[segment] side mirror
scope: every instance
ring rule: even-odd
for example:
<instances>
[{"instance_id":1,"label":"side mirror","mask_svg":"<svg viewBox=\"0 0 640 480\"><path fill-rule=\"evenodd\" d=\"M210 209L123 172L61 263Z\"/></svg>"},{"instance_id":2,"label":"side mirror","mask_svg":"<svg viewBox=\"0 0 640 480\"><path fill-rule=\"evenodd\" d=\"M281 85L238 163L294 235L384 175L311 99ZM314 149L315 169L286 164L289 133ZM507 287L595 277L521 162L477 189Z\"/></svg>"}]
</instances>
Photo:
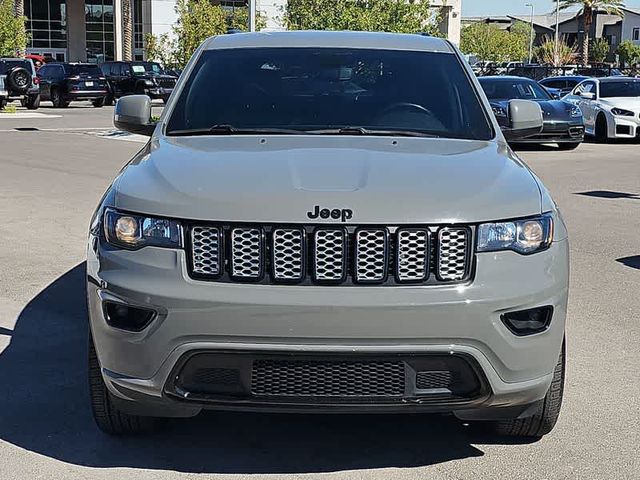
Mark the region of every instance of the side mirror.
<instances>
[{"instance_id":1,"label":"side mirror","mask_svg":"<svg viewBox=\"0 0 640 480\"><path fill-rule=\"evenodd\" d=\"M581 92L580 95L581 98L589 100L594 100L596 97L594 93L590 92Z\"/></svg>"},{"instance_id":2,"label":"side mirror","mask_svg":"<svg viewBox=\"0 0 640 480\"><path fill-rule=\"evenodd\" d=\"M543 118L542 111L538 103L526 100L513 100L509 102L509 127L503 130L503 134L507 140L514 140L526 138L541 133L543 126Z\"/></svg>"},{"instance_id":3,"label":"side mirror","mask_svg":"<svg viewBox=\"0 0 640 480\"><path fill-rule=\"evenodd\" d=\"M148 136L152 135L156 125L151 119L151 99L146 95L131 95L119 99L114 110L114 124L116 128L132 133Z\"/></svg>"}]
</instances>

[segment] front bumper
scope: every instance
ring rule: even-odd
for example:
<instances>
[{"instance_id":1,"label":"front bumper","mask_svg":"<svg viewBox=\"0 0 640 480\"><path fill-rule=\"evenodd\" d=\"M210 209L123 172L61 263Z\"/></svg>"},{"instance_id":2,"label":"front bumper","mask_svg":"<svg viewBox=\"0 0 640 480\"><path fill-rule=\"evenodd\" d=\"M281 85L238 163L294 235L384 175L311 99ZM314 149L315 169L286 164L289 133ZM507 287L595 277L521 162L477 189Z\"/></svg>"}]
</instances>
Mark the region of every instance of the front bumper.
<instances>
[{"instance_id":1,"label":"front bumper","mask_svg":"<svg viewBox=\"0 0 640 480\"><path fill-rule=\"evenodd\" d=\"M534 143L538 144L543 143L579 143L584 141L585 131L584 124L581 122L545 122L541 133L537 135L520 140L518 140L518 143Z\"/></svg>"},{"instance_id":2,"label":"front bumper","mask_svg":"<svg viewBox=\"0 0 640 480\"><path fill-rule=\"evenodd\" d=\"M611 115L607 122L609 131L608 134L609 138L626 139L631 139L640 138L640 118L637 114L633 117L615 116Z\"/></svg>"},{"instance_id":3,"label":"front bumper","mask_svg":"<svg viewBox=\"0 0 640 480\"><path fill-rule=\"evenodd\" d=\"M475 280L467 285L440 287L326 287L223 284L197 281L188 277L184 252L149 247L136 252L99 249L100 257L90 248L88 260L88 293L91 330L106 384L114 395L125 402L156 406L168 415L186 416L197 413L201 408L356 411L455 411L462 416L478 409L529 405L541 399L548 389L564 336L568 283L568 242L559 240L544 252L526 257L510 252L477 255ZM181 392L171 386L179 373L178 365L195 352L251 354L272 358L284 355L292 359L307 355L333 358L346 355L358 358L394 356L403 359L434 355L467 358L483 388L466 398L435 401L368 402L312 405L276 402L259 402L237 398L180 398ZM152 308L158 313L154 321L141 332L132 333L110 327L105 320L101 306L104 299ZM514 336L499 318L505 311L526 309L545 305L554 306L553 320L547 331L527 337Z\"/></svg>"},{"instance_id":4,"label":"front bumper","mask_svg":"<svg viewBox=\"0 0 640 480\"><path fill-rule=\"evenodd\" d=\"M171 94L174 88L156 87L154 88L150 88L147 93L148 96L153 99L168 99L168 98Z\"/></svg>"}]
</instances>

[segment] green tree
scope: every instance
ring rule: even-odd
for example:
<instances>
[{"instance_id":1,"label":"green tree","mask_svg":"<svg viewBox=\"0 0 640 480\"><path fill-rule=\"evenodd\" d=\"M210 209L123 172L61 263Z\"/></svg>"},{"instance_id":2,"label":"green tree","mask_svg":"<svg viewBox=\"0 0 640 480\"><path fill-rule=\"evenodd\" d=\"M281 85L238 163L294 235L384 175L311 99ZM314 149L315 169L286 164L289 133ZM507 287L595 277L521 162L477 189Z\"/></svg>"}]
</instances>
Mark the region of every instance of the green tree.
<instances>
[{"instance_id":1,"label":"green tree","mask_svg":"<svg viewBox=\"0 0 640 480\"><path fill-rule=\"evenodd\" d=\"M623 16L624 12L621 8L625 6L624 0L561 0L560 8L565 9L577 6L581 7L581 15L583 23L584 33L581 48L581 60L583 64L587 64L589 60L590 31L593 23L594 13L601 9L608 13Z\"/></svg>"},{"instance_id":2,"label":"green tree","mask_svg":"<svg viewBox=\"0 0 640 480\"><path fill-rule=\"evenodd\" d=\"M178 68L181 66L176 57L177 48L176 47L176 43L170 35L166 33L158 36L149 33L145 35L144 41L145 55L148 60L152 61L156 61L168 68Z\"/></svg>"},{"instance_id":3,"label":"green tree","mask_svg":"<svg viewBox=\"0 0 640 480\"><path fill-rule=\"evenodd\" d=\"M595 39L591 42L590 49L590 60L596 63L601 63L605 61L610 51L610 45L608 41L604 38Z\"/></svg>"},{"instance_id":4,"label":"green tree","mask_svg":"<svg viewBox=\"0 0 640 480\"><path fill-rule=\"evenodd\" d=\"M231 11L219 5L214 5L208 0L178 0L175 8L178 18L177 22L172 28L171 34L165 34L158 36L151 34L145 35L145 52L148 59L158 61L167 67L176 68L184 67L199 45L210 36L225 34L229 28L247 30L248 22L248 8L236 8ZM263 15L257 14L256 25L258 29L263 28L266 23Z\"/></svg>"},{"instance_id":5,"label":"green tree","mask_svg":"<svg viewBox=\"0 0 640 480\"><path fill-rule=\"evenodd\" d=\"M633 41L627 40L619 44L617 49L617 53L620 59L620 63L626 66L634 66L640 62L640 45L636 45Z\"/></svg>"},{"instance_id":6,"label":"green tree","mask_svg":"<svg viewBox=\"0 0 640 480\"><path fill-rule=\"evenodd\" d=\"M379 0L288 0L283 17L287 29L304 30L354 30L411 33L423 32L435 35L439 34L437 26L438 22L438 11L430 7L429 1Z\"/></svg>"},{"instance_id":7,"label":"green tree","mask_svg":"<svg viewBox=\"0 0 640 480\"><path fill-rule=\"evenodd\" d=\"M504 30L492 25L479 22L465 27L462 31L461 36L461 49L464 53L476 55L482 60L487 61L505 62L511 60L523 60L528 56L531 27L523 22L518 22L514 24L510 31Z\"/></svg>"},{"instance_id":8,"label":"green tree","mask_svg":"<svg viewBox=\"0 0 640 480\"><path fill-rule=\"evenodd\" d=\"M516 21L509 30L509 36L508 40L510 47L510 52L509 60L521 60L528 58L530 41L531 41L532 29L531 24L520 21Z\"/></svg>"},{"instance_id":9,"label":"green tree","mask_svg":"<svg viewBox=\"0 0 640 480\"><path fill-rule=\"evenodd\" d=\"M14 14L14 4L13 0L0 0L0 57L12 57L20 54L24 52L29 38L25 26L26 17Z\"/></svg>"}]
</instances>

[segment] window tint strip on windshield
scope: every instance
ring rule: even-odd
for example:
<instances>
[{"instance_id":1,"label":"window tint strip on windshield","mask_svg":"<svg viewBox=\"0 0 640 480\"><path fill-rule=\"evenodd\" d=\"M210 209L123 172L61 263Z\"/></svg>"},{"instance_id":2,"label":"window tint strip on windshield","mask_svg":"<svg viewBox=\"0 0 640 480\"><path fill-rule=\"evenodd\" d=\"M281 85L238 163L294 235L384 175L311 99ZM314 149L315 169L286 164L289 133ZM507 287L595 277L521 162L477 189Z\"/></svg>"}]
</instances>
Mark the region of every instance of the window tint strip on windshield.
<instances>
[{"instance_id":1,"label":"window tint strip on windshield","mask_svg":"<svg viewBox=\"0 0 640 480\"><path fill-rule=\"evenodd\" d=\"M204 51L186 81L168 122L167 132L205 129L220 125L229 125L239 130L267 128L308 130L326 130L346 128L359 128L372 131L410 131L451 138L490 140L494 135L492 126L468 76L456 55L429 52L350 48L243 48Z\"/></svg>"}]
</instances>

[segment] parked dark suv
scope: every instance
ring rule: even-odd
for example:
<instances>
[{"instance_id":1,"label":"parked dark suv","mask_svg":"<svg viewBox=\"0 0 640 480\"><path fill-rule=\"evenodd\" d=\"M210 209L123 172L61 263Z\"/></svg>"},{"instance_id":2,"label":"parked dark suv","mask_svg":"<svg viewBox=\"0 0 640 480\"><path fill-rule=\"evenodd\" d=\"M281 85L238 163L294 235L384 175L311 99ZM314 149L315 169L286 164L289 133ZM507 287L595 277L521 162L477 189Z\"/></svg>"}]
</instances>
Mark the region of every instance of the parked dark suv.
<instances>
[{"instance_id":1,"label":"parked dark suv","mask_svg":"<svg viewBox=\"0 0 640 480\"><path fill-rule=\"evenodd\" d=\"M38 82L34 65L30 59L14 58L0 58L0 111L4 108L9 101L16 100L21 100L27 108L33 110L39 108L40 96L38 86Z\"/></svg>"},{"instance_id":2,"label":"parked dark suv","mask_svg":"<svg viewBox=\"0 0 640 480\"><path fill-rule=\"evenodd\" d=\"M95 64L83 63L50 63L40 68L37 75L40 80L40 91L42 100L51 100L55 108L66 108L71 101L90 100L95 107L102 107L108 92L106 81L99 67Z\"/></svg>"},{"instance_id":3,"label":"parked dark suv","mask_svg":"<svg viewBox=\"0 0 640 480\"><path fill-rule=\"evenodd\" d=\"M106 102L110 104L116 99L129 94L145 94L154 99L161 99L166 102L174 88L178 77L166 73L159 63L151 62L133 61L135 62L105 62L101 67L109 86L109 96Z\"/></svg>"}]
</instances>

